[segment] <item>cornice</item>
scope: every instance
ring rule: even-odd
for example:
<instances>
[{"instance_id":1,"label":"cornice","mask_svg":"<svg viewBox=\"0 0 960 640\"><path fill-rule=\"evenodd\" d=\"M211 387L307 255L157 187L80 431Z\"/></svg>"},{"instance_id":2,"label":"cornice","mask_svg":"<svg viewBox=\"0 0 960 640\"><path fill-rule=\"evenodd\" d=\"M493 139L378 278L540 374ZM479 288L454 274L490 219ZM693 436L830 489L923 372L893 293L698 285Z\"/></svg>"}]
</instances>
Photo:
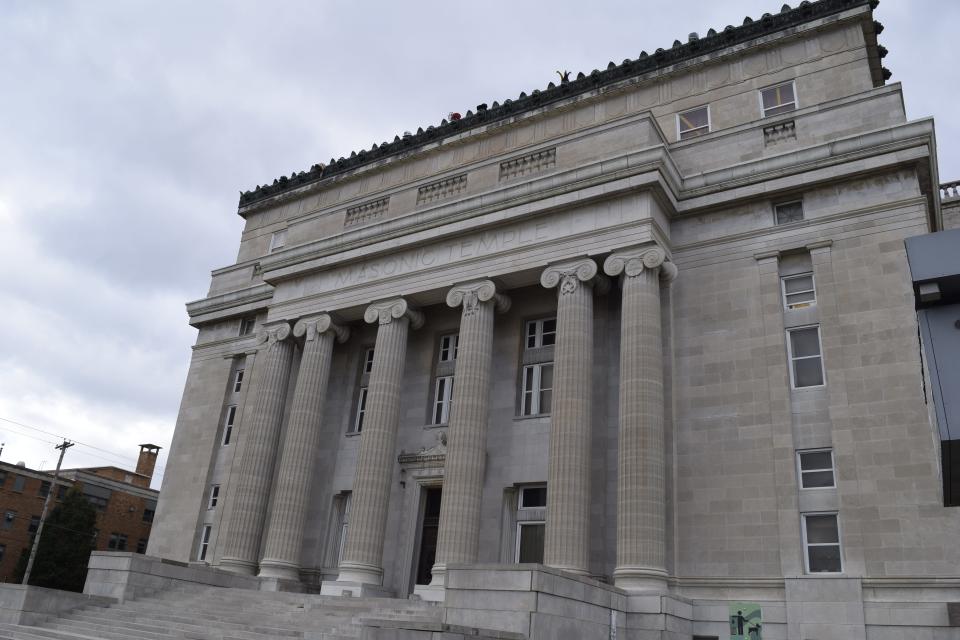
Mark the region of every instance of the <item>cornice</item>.
<instances>
[{"instance_id":1,"label":"cornice","mask_svg":"<svg viewBox=\"0 0 960 640\"><path fill-rule=\"evenodd\" d=\"M820 19L861 7L875 8L879 0L822 0L812 3L805 0L795 9L785 4L778 14L765 14L756 21L747 16L740 27L729 25L719 32L711 28L703 39L693 34L685 44L676 39L670 49L657 49L651 56L644 51L636 60L626 59L619 65L611 61L603 71L594 69L589 75L579 73L574 80L562 80L558 86L551 82L544 91L535 90L529 95L523 93L515 100L477 105L477 112L467 111L466 116L452 121L442 120L439 126L420 127L415 134L396 136L392 142L384 142L325 164L315 164L309 170L278 178L270 185L257 186L254 190L241 193L239 207L243 216L244 210L272 197L371 164L421 149L425 146L461 134L561 102L582 94L596 92L621 82L657 72L707 56L718 56L721 51ZM889 78L889 71L883 70L883 79ZM883 28L879 26L874 29L878 33Z\"/></svg>"},{"instance_id":2,"label":"cornice","mask_svg":"<svg viewBox=\"0 0 960 640\"><path fill-rule=\"evenodd\" d=\"M186 305L188 315L192 317L216 312L237 307L241 305L259 302L271 299L273 294L273 286L268 284L258 284L251 287L189 302Z\"/></svg>"}]
</instances>

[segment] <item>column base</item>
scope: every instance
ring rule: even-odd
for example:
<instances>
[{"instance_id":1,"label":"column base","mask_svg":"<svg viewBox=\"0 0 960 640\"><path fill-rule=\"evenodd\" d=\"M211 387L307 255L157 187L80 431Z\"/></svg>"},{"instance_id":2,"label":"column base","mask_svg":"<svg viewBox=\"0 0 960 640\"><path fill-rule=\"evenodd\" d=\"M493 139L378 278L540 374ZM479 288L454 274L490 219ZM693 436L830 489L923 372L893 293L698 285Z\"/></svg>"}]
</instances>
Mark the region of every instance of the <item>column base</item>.
<instances>
[{"instance_id":1,"label":"column base","mask_svg":"<svg viewBox=\"0 0 960 640\"><path fill-rule=\"evenodd\" d=\"M551 564L543 563L548 567L568 573L580 576L591 577L590 573L587 570L572 566L567 566L555 564Z\"/></svg>"},{"instance_id":2,"label":"column base","mask_svg":"<svg viewBox=\"0 0 960 640\"><path fill-rule=\"evenodd\" d=\"M662 569L638 566L622 566L616 568L613 573L614 585L619 588L631 593L668 593L667 581L668 574Z\"/></svg>"},{"instance_id":3,"label":"column base","mask_svg":"<svg viewBox=\"0 0 960 640\"><path fill-rule=\"evenodd\" d=\"M382 585L383 570L378 566L363 563L347 562L342 562L339 567L339 573L336 582L343 582L365 584L378 586Z\"/></svg>"},{"instance_id":4,"label":"column base","mask_svg":"<svg viewBox=\"0 0 960 640\"><path fill-rule=\"evenodd\" d=\"M256 562L235 558L226 557L221 559L220 563L215 567L231 573L242 575L256 576L258 567Z\"/></svg>"},{"instance_id":5,"label":"column base","mask_svg":"<svg viewBox=\"0 0 960 640\"><path fill-rule=\"evenodd\" d=\"M299 566L293 563L281 560L264 558L260 563L258 577L264 578L299 581Z\"/></svg>"}]
</instances>

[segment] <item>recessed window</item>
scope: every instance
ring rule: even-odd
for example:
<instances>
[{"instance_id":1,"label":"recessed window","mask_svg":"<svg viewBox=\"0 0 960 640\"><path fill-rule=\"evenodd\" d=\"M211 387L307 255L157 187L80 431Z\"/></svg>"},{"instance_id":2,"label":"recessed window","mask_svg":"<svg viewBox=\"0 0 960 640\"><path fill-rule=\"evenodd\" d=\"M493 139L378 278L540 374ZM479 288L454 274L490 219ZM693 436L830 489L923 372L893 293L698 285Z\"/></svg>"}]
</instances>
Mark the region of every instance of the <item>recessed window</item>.
<instances>
[{"instance_id":1,"label":"recessed window","mask_svg":"<svg viewBox=\"0 0 960 640\"><path fill-rule=\"evenodd\" d=\"M363 373L368 374L372 372L374 359L374 348L370 348L365 350L364 360Z\"/></svg>"},{"instance_id":2,"label":"recessed window","mask_svg":"<svg viewBox=\"0 0 960 640\"><path fill-rule=\"evenodd\" d=\"M147 546L147 539L141 538L137 541L136 553L141 554L145 554Z\"/></svg>"},{"instance_id":3,"label":"recessed window","mask_svg":"<svg viewBox=\"0 0 960 640\"><path fill-rule=\"evenodd\" d=\"M40 516L31 516L30 521L28 525L28 533L32 534L36 533L39 527L40 521Z\"/></svg>"},{"instance_id":4,"label":"recessed window","mask_svg":"<svg viewBox=\"0 0 960 640\"><path fill-rule=\"evenodd\" d=\"M353 432L358 433L362 431L368 395L368 387L361 387L359 391L356 415Z\"/></svg>"},{"instance_id":5,"label":"recessed window","mask_svg":"<svg viewBox=\"0 0 960 640\"><path fill-rule=\"evenodd\" d=\"M125 551L127 547L128 536L126 534L118 533L111 533L108 543L108 550Z\"/></svg>"},{"instance_id":6,"label":"recessed window","mask_svg":"<svg viewBox=\"0 0 960 640\"><path fill-rule=\"evenodd\" d=\"M210 540L211 530L211 525L204 525L201 536L197 556L198 561L205 561Z\"/></svg>"},{"instance_id":7,"label":"recessed window","mask_svg":"<svg viewBox=\"0 0 960 640\"><path fill-rule=\"evenodd\" d=\"M766 117L792 111L794 111L797 107L795 88L794 81L789 82L767 88L760 91L760 97L763 117Z\"/></svg>"},{"instance_id":8,"label":"recessed window","mask_svg":"<svg viewBox=\"0 0 960 640\"><path fill-rule=\"evenodd\" d=\"M709 133L710 127L709 106L703 106L677 114L677 120L678 136L680 140L683 140Z\"/></svg>"},{"instance_id":9,"label":"recessed window","mask_svg":"<svg viewBox=\"0 0 960 640\"><path fill-rule=\"evenodd\" d=\"M555 345L556 335L556 318L547 318L527 322L526 327L526 349L530 349Z\"/></svg>"},{"instance_id":10,"label":"recessed window","mask_svg":"<svg viewBox=\"0 0 960 640\"><path fill-rule=\"evenodd\" d=\"M774 205L775 221L776 225L782 225L802 221L804 216L802 201L798 200Z\"/></svg>"},{"instance_id":11,"label":"recessed window","mask_svg":"<svg viewBox=\"0 0 960 640\"><path fill-rule=\"evenodd\" d=\"M791 381L793 388L816 387L824 384L824 378L819 331L819 326L812 326L787 330Z\"/></svg>"},{"instance_id":12,"label":"recessed window","mask_svg":"<svg viewBox=\"0 0 960 640\"><path fill-rule=\"evenodd\" d=\"M144 508L142 516L142 521L146 523L152 523L154 519L155 515L155 509Z\"/></svg>"},{"instance_id":13,"label":"recessed window","mask_svg":"<svg viewBox=\"0 0 960 640\"><path fill-rule=\"evenodd\" d=\"M270 253L277 251L285 246L287 230L283 229L275 232L271 236L269 250Z\"/></svg>"},{"instance_id":14,"label":"recessed window","mask_svg":"<svg viewBox=\"0 0 960 640\"><path fill-rule=\"evenodd\" d=\"M836 513L820 513L818 514L803 514L803 538L805 550L805 560L807 573L842 573L843 569L838 520Z\"/></svg>"},{"instance_id":15,"label":"recessed window","mask_svg":"<svg viewBox=\"0 0 960 640\"><path fill-rule=\"evenodd\" d=\"M225 419L223 442L222 445L228 445L231 443L233 427L235 423L237 409L237 405L229 405L226 412Z\"/></svg>"},{"instance_id":16,"label":"recessed window","mask_svg":"<svg viewBox=\"0 0 960 640\"><path fill-rule=\"evenodd\" d=\"M832 449L798 451L798 461L800 480L801 489L835 488L835 484Z\"/></svg>"},{"instance_id":17,"label":"recessed window","mask_svg":"<svg viewBox=\"0 0 960 640\"><path fill-rule=\"evenodd\" d=\"M553 362L523 366L521 414L527 416L551 413L552 401Z\"/></svg>"},{"instance_id":18,"label":"recessed window","mask_svg":"<svg viewBox=\"0 0 960 640\"><path fill-rule=\"evenodd\" d=\"M244 369L240 369L236 371L233 388L234 393L240 392L242 386L244 375Z\"/></svg>"},{"instance_id":19,"label":"recessed window","mask_svg":"<svg viewBox=\"0 0 960 640\"><path fill-rule=\"evenodd\" d=\"M0 487L1 487L5 484L7 477L7 473L5 470L1 470L3 471L0 471Z\"/></svg>"},{"instance_id":20,"label":"recessed window","mask_svg":"<svg viewBox=\"0 0 960 640\"><path fill-rule=\"evenodd\" d=\"M109 498L107 497L88 494L84 494L84 496L88 501L97 511L101 512L105 512L109 503Z\"/></svg>"},{"instance_id":21,"label":"recessed window","mask_svg":"<svg viewBox=\"0 0 960 640\"><path fill-rule=\"evenodd\" d=\"M17 516L17 511L8 510L4 512L4 517L2 525L3 529L8 530L12 528Z\"/></svg>"},{"instance_id":22,"label":"recessed window","mask_svg":"<svg viewBox=\"0 0 960 640\"><path fill-rule=\"evenodd\" d=\"M45 497L49 494L51 487L51 481L42 481L39 488L38 493L39 497Z\"/></svg>"},{"instance_id":23,"label":"recessed window","mask_svg":"<svg viewBox=\"0 0 960 640\"><path fill-rule=\"evenodd\" d=\"M520 489L519 504L519 509L542 508L546 507L547 501L547 488L544 486L535 486L533 487L523 487Z\"/></svg>"},{"instance_id":24,"label":"recessed window","mask_svg":"<svg viewBox=\"0 0 960 640\"><path fill-rule=\"evenodd\" d=\"M15 476L13 491L18 492L23 492L25 488L26 477L19 475Z\"/></svg>"},{"instance_id":25,"label":"recessed window","mask_svg":"<svg viewBox=\"0 0 960 640\"><path fill-rule=\"evenodd\" d=\"M248 317L240 320L239 336L244 336L252 334L254 330L256 321L254 317Z\"/></svg>"},{"instance_id":26,"label":"recessed window","mask_svg":"<svg viewBox=\"0 0 960 640\"><path fill-rule=\"evenodd\" d=\"M451 405L452 404L454 380L453 376L441 376L436 379L435 390L435 397L432 421L433 425L441 425L448 424Z\"/></svg>"},{"instance_id":27,"label":"recessed window","mask_svg":"<svg viewBox=\"0 0 960 640\"><path fill-rule=\"evenodd\" d=\"M516 563L535 563L539 564L543 562L543 558L545 531L545 523L541 521L527 521L517 523Z\"/></svg>"},{"instance_id":28,"label":"recessed window","mask_svg":"<svg viewBox=\"0 0 960 640\"><path fill-rule=\"evenodd\" d=\"M211 486L209 499L208 504L208 509L214 509L217 505L219 497L220 485L215 484Z\"/></svg>"},{"instance_id":29,"label":"recessed window","mask_svg":"<svg viewBox=\"0 0 960 640\"><path fill-rule=\"evenodd\" d=\"M458 353L459 336L457 333L452 335L445 335L440 338L439 359L440 362L448 362L455 361Z\"/></svg>"},{"instance_id":30,"label":"recessed window","mask_svg":"<svg viewBox=\"0 0 960 640\"><path fill-rule=\"evenodd\" d=\"M814 281L814 277L812 273L807 273L803 274L786 276L781 279L784 305L787 310L791 310L809 307L815 304L816 300Z\"/></svg>"}]
</instances>

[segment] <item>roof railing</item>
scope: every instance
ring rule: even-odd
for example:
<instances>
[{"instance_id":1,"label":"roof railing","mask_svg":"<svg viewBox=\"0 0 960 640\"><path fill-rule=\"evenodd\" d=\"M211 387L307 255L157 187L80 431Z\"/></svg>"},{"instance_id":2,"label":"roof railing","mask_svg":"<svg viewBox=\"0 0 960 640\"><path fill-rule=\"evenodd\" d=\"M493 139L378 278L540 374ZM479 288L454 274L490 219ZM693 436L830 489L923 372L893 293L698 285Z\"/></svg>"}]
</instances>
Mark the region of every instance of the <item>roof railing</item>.
<instances>
[{"instance_id":1,"label":"roof railing","mask_svg":"<svg viewBox=\"0 0 960 640\"><path fill-rule=\"evenodd\" d=\"M960 180L953 181L947 182L939 184L941 202L954 200L956 199L960 199Z\"/></svg>"}]
</instances>

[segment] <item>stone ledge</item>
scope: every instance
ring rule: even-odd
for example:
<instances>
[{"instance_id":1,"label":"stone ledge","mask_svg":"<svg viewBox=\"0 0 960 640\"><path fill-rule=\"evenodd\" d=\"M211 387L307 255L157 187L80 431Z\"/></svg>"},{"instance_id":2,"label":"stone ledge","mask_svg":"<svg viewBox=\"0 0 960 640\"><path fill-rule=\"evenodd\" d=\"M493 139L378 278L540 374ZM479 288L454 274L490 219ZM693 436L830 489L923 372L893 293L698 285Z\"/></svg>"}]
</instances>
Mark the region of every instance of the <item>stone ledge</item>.
<instances>
[{"instance_id":1,"label":"stone ledge","mask_svg":"<svg viewBox=\"0 0 960 640\"><path fill-rule=\"evenodd\" d=\"M40 624L51 618L73 610L89 606L106 607L118 601L113 598L33 586L14 584L0 584L0 623L30 625Z\"/></svg>"}]
</instances>

